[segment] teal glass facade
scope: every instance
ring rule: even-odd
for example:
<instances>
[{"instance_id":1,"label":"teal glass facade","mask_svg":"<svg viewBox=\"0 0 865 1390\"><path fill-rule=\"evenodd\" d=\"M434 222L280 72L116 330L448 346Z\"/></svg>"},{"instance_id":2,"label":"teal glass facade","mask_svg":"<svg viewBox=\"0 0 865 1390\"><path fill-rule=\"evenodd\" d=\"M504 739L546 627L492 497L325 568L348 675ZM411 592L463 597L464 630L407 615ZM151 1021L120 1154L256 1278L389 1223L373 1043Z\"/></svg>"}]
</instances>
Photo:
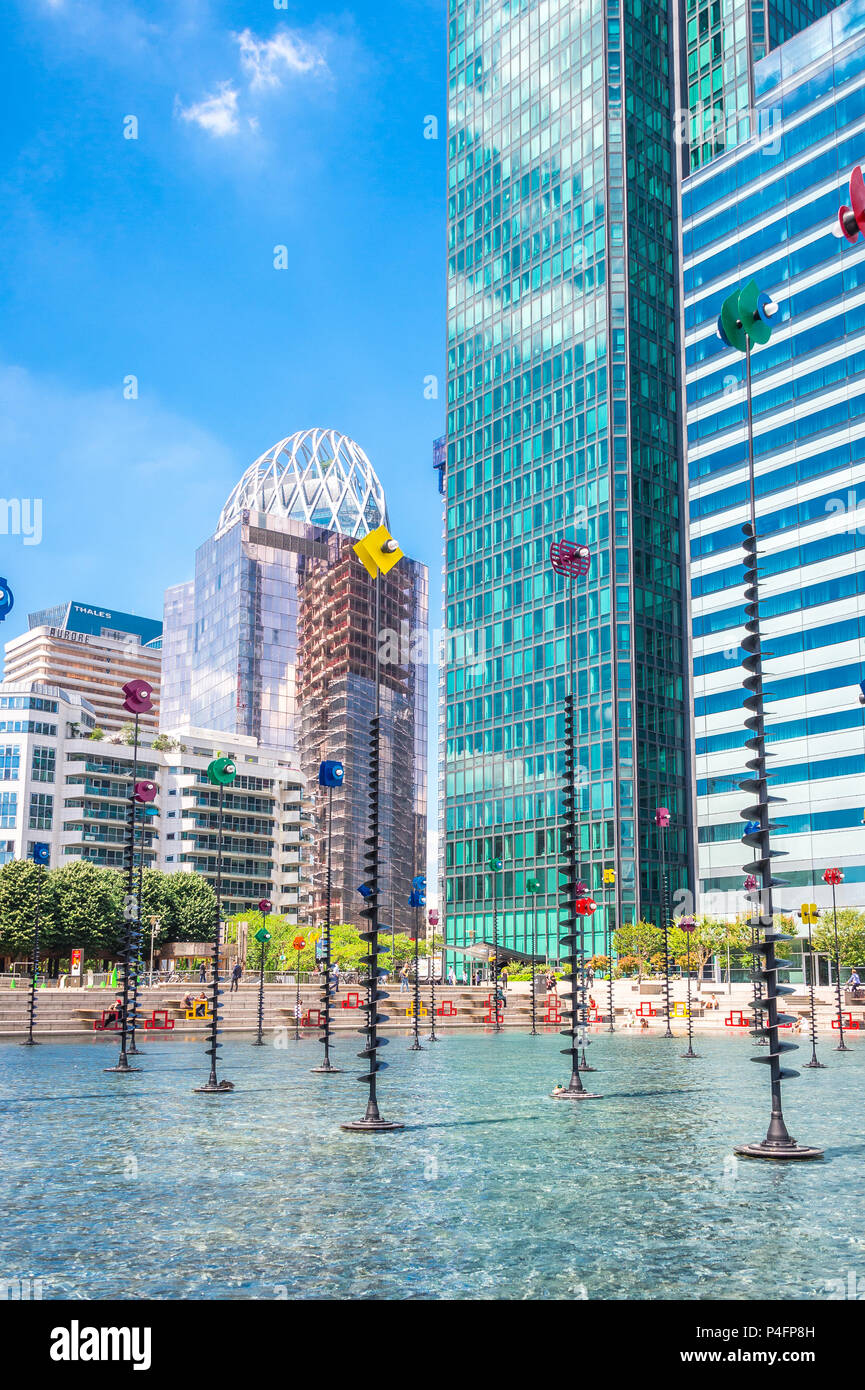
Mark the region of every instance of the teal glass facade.
<instances>
[{"instance_id":1,"label":"teal glass facade","mask_svg":"<svg viewBox=\"0 0 865 1390\"><path fill-rule=\"evenodd\" d=\"M500 945L530 951L534 925L526 877L537 877L537 945L556 959L560 931L557 901L564 698L569 668L567 585L549 566L549 542L565 538L589 544L592 570L575 584L580 872L601 907L591 921L599 951L606 921L658 916L660 862L654 808L664 804L673 814L666 841L673 887L690 885L688 728L682 574L682 510L676 346L675 157L672 104L671 9L639 0L599 0L576 7L567 0L514 0L511 4L451 0L449 13L448 288L448 414L445 474L445 643L442 697L441 877L447 942L463 947L492 939L495 904ZM487 862L494 854L504 862L494 882ZM616 889L602 886L606 868L616 869Z\"/></svg>"}]
</instances>

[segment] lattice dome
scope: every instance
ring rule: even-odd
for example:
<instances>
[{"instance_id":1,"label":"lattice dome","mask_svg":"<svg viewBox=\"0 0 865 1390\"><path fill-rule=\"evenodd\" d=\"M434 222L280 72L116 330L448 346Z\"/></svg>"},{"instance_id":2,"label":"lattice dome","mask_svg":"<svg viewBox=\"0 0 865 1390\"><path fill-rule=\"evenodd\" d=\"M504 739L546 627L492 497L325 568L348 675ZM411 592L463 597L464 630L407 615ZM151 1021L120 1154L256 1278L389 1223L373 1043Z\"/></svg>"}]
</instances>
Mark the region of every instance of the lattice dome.
<instances>
[{"instance_id":1,"label":"lattice dome","mask_svg":"<svg viewBox=\"0 0 865 1390\"><path fill-rule=\"evenodd\" d=\"M295 434L274 445L248 468L230 495L220 516L219 529L248 509L297 520L357 538L388 522L384 491L365 453L353 440L333 430L313 428Z\"/></svg>"}]
</instances>

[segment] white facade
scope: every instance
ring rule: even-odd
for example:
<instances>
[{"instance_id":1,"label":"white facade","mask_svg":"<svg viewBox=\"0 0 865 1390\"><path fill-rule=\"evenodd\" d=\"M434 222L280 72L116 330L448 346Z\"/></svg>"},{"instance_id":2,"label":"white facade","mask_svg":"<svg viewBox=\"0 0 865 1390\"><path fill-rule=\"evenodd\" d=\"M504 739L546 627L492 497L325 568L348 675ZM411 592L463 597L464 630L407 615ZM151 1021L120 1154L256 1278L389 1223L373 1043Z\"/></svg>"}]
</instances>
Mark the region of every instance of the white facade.
<instances>
[{"instance_id":1,"label":"white facade","mask_svg":"<svg viewBox=\"0 0 865 1390\"><path fill-rule=\"evenodd\" d=\"M158 795L147 809L142 854L144 865L168 872L199 872L213 884L216 871L216 789L207 783L206 766L221 753L235 757L239 774L224 796L223 901L226 917L267 897L289 921L305 922L310 898L309 812L303 775L282 753L260 747L253 738L188 728L164 736L173 746L152 748L153 733L144 734L138 757L138 779L155 781ZM28 856L34 842L49 843L53 868L78 858L111 868L122 868L134 750L125 743L88 739L84 731L95 726L95 713L87 701L56 686L33 682L0 684L0 862Z\"/></svg>"},{"instance_id":2,"label":"white facade","mask_svg":"<svg viewBox=\"0 0 865 1390\"><path fill-rule=\"evenodd\" d=\"M699 874L701 893L724 895L702 906L734 910L752 852L743 845L741 812L754 798L737 787L747 777L742 679L744 604L742 525L749 517L744 356L719 342L715 327L723 300L752 279L779 304L769 343L752 349L754 451L767 745L773 759L769 792L785 800L772 807L773 847L785 853L774 871L790 885L777 894L781 910L796 910L803 901L829 906L832 892L821 880L827 866L841 867L845 876L838 903L865 905L865 726L858 686L865 673L865 239L851 245L831 235L839 206L849 199L850 165L865 155L865 66L860 36L832 38L844 15L838 11L755 66L757 105L776 114L771 140L754 138L684 181L683 205L689 492Z\"/></svg>"}]
</instances>

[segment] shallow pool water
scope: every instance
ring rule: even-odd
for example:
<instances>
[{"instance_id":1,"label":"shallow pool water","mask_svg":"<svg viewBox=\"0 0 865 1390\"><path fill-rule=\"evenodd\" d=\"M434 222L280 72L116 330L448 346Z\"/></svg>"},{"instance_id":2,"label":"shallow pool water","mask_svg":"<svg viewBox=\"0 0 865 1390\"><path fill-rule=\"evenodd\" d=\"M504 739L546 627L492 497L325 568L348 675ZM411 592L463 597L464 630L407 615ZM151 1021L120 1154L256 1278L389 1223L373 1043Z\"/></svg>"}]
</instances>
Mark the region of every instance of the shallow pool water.
<instances>
[{"instance_id":1,"label":"shallow pool water","mask_svg":"<svg viewBox=\"0 0 865 1390\"><path fill-rule=\"evenodd\" d=\"M339 1036L333 1058L348 1070L331 1078L309 1074L322 1050L312 1039L261 1048L233 1040L221 1050L221 1074L237 1084L230 1095L193 1095L208 1073L202 1043L148 1043L136 1077L105 1075L115 1050L108 1042L0 1046L0 1138L4 1172L0 1272L4 1279L40 1278L45 1299L365 1297L512 1298L827 1298L865 1287L865 1237L859 1217L865 1195L865 1128L861 1100L865 1046L840 1057L824 1045L825 1069L785 1083L785 1109L791 1134L826 1149L826 1162L784 1165L733 1160L733 1144L763 1137L768 1119L768 1079L747 1038L699 1038L699 1060L682 1060L683 1041L598 1032L589 1050L597 1070L585 1080L605 1098L577 1105L548 1099L550 1087L567 1076L557 1033L448 1036L419 1054L408 1052L409 1038L392 1039L380 1083L381 1113L406 1125L402 1132L375 1136L342 1132L339 1122L361 1117L366 1099L354 1037Z\"/></svg>"}]
</instances>

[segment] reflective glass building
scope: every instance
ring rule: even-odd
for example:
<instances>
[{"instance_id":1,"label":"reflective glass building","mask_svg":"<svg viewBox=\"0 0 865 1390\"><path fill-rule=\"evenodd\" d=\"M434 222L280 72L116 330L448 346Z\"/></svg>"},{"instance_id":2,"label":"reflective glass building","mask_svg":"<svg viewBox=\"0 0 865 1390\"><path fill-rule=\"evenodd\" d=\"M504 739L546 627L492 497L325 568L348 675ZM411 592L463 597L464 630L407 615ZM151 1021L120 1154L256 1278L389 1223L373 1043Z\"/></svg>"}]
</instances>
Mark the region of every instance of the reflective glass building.
<instances>
[{"instance_id":1,"label":"reflective glass building","mask_svg":"<svg viewBox=\"0 0 865 1390\"><path fill-rule=\"evenodd\" d=\"M368 811L369 723L373 713L376 640L372 588L352 541L387 521L384 491L362 449L343 434L317 429L298 433L272 447L245 472L223 509L216 532L196 552L194 580L165 591L163 685L164 728L199 727L255 738L269 747L285 750L291 762L305 771L313 803L302 814L302 834L316 848L313 918L324 916L327 796L317 785L318 764L326 758L343 761L347 779L334 796L333 854L334 920L355 921L364 902L355 889L364 879L363 853ZM413 876L426 870L427 666L428 582L426 567L405 557L381 581L382 788L383 920L405 930L411 922L407 898Z\"/></svg>"},{"instance_id":2,"label":"reflective glass building","mask_svg":"<svg viewBox=\"0 0 865 1390\"><path fill-rule=\"evenodd\" d=\"M689 135L691 169L696 169L755 133L754 64L774 49L837 6L838 0L686 0L685 29L683 46L687 73L687 117L682 123ZM757 119L771 122L775 114L761 105Z\"/></svg>"},{"instance_id":3,"label":"reflective glass building","mask_svg":"<svg viewBox=\"0 0 865 1390\"><path fill-rule=\"evenodd\" d=\"M770 342L752 353L754 442L764 644L773 657L766 662L768 744L774 755L774 788L788 803L777 808L777 847L789 855L778 871L792 885L783 905L828 900L821 873L829 863L845 868L841 900L861 901L865 879L865 730L858 686L865 669L865 238L851 244L833 234L854 166L865 162L865 2L851 0L754 65L754 86L760 133L686 180L683 204L690 538L700 883L703 891L737 892L743 883L740 811L750 798L737 789L746 759L740 641L744 619L741 526L748 516L744 360L715 336L721 301L752 278L779 303Z\"/></svg>"},{"instance_id":4,"label":"reflective glass building","mask_svg":"<svg viewBox=\"0 0 865 1390\"><path fill-rule=\"evenodd\" d=\"M653 813L659 804L673 811L667 843L674 885L689 881L688 693L682 564L683 510L676 317L676 266L673 7L634 0L451 0L449 9L448 218L448 411L445 477L446 665L443 680L442 874L448 942L492 941L495 888L501 944L530 950L533 925L525 878L537 876L539 946L555 957L560 930L557 902L564 696L568 669L567 589L547 559L551 540L566 538L589 544L591 573L577 582L576 636L580 867L601 908L592 921L600 949L606 919L658 915L660 862ZM504 862L496 885L486 862L493 854ZM602 889L604 868L616 870L615 891Z\"/></svg>"}]
</instances>

